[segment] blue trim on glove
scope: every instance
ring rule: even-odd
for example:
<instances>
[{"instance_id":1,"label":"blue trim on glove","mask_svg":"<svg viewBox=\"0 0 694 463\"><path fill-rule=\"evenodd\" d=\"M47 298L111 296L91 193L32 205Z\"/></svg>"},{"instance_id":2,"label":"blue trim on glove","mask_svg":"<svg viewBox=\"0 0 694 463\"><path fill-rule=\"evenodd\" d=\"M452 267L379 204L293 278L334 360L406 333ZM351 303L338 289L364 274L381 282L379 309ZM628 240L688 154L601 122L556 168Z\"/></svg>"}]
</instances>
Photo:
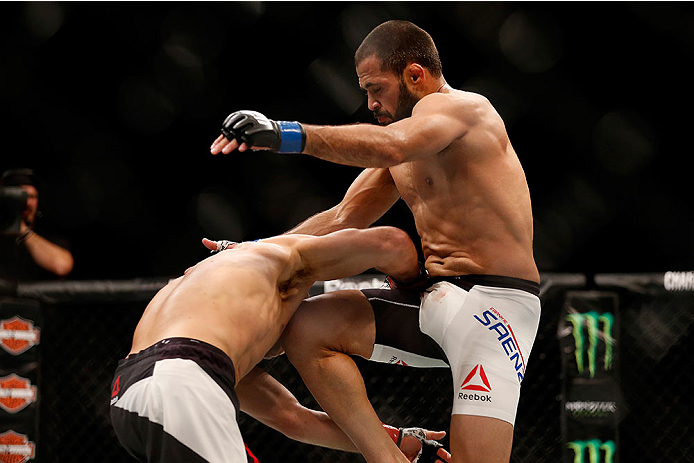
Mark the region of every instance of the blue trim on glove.
<instances>
[{"instance_id":1,"label":"blue trim on glove","mask_svg":"<svg viewBox=\"0 0 694 463\"><path fill-rule=\"evenodd\" d=\"M303 131L301 126L298 122L280 121L276 122L280 129L281 137L281 144L278 153L301 153L303 146Z\"/></svg>"}]
</instances>

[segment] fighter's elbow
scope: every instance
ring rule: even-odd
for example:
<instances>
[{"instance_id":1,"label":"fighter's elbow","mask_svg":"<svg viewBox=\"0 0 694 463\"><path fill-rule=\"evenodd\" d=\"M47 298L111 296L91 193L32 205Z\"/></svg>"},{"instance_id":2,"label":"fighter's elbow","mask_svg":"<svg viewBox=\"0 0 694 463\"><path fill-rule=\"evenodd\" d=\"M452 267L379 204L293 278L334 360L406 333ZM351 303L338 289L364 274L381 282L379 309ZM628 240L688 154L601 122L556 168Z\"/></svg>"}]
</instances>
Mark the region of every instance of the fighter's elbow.
<instances>
[{"instance_id":1,"label":"fighter's elbow","mask_svg":"<svg viewBox=\"0 0 694 463\"><path fill-rule=\"evenodd\" d=\"M299 409L303 407L297 402L293 407L285 407L279 412L273 421L273 428L287 437L293 440L301 441L304 437L304 426L299 416Z\"/></svg>"},{"instance_id":2,"label":"fighter's elbow","mask_svg":"<svg viewBox=\"0 0 694 463\"><path fill-rule=\"evenodd\" d=\"M393 167L406 162L405 152L394 148L390 148L392 149L387 150L386 154L384 157L384 161L382 167Z\"/></svg>"}]
</instances>

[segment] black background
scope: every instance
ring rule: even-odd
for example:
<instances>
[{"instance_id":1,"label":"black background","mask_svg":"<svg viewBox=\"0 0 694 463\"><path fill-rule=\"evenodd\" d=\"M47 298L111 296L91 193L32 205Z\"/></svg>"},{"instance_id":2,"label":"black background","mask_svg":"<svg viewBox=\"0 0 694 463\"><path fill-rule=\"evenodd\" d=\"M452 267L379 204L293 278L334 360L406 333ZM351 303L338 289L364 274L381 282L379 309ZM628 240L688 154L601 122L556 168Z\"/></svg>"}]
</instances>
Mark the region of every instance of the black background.
<instances>
[{"instance_id":1,"label":"black background","mask_svg":"<svg viewBox=\"0 0 694 463\"><path fill-rule=\"evenodd\" d=\"M0 4L0 125L2 132L0 168L31 167L42 176L47 187L42 199L42 226L67 238L77 261L72 279L123 278L176 275L206 255L199 238L253 239L281 233L312 214L336 204L359 170L301 156L262 154L209 155L209 147L227 114L238 109L256 109L274 119L323 124L372 122L353 69L352 56L361 39L376 25L387 19L409 19L431 33L440 52L448 84L486 95L501 113L526 173L534 205L536 258L542 272L643 272L690 269L694 255L690 147L694 9L690 3L577 3L339 2L93 3L28 3ZM399 204L383 221L412 230L410 214Z\"/></svg>"}]
</instances>

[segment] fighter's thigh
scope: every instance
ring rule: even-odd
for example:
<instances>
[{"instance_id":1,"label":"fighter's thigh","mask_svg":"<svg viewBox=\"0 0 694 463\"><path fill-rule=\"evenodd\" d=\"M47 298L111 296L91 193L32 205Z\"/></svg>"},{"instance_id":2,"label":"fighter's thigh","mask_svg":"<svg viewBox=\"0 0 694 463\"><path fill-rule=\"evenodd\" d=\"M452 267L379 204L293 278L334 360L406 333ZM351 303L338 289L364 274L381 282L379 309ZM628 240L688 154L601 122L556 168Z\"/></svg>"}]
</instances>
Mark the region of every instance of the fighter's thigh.
<instances>
[{"instance_id":1,"label":"fighter's thigh","mask_svg":"<svg viewBox=\"0 0 694 463\"><path fill-rule=\"evenodd\" d=\"M453 415L451 420L450 439L452 463L509 463L513 437L513 426L508 422L495 418L470 415Z\"/></svg>"},{"instance_id":2,"label":"fighter's thigh","mask_svg":"<svg viewBox=\"0 0 694 463\"><path fill-rule=\"evenodd\" d=\"M375 337L375 324L373 310L369 302L361 291L353 290L345 290L328 293L310 298L303 302L290 321L284 331L282 338L282 345L289 355L294 351L319 348L351 354L368 358L372 354Z\"/></svg>"}]
</instances>

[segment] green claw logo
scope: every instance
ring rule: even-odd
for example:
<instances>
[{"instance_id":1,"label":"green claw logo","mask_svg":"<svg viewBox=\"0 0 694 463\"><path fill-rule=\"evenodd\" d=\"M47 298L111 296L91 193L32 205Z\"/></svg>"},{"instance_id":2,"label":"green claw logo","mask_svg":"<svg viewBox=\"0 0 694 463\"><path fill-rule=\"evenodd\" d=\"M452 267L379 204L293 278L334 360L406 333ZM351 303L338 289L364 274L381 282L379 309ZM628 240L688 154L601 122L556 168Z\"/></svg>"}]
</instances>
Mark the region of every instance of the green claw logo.
<instances>
[{"instance_id":1,"label":"green claw logo","mask_svg":"<svg viewBox=\"0 0 694 463\"><path fill-rule=\"evenodd\" d=\"M614 339L612 336L612 329L614 322L614 316L610 313L605 313L599 314L594 311L583 313L574 313L567 315L566 320L573 325L573 335L575 342L575 355L577 368L579 373L583 374L585 369L584 356L587 355L588 365L588 371L590 378L595 378L596 364L597 347L600 340L604 342L605 346L604 359L604 371L612 370L612 358ZM584 333L584 328L587 335L587 347Z\"/></svg>"},{"instance_id":2,"label":"green claw logo","mask_svg":"<svg viewBox=\"0 0 694 463\"><path fill-rule=\"evenodd\" d=\"M604 442L597 439L591 439L593 440L581 441L573 441L567 443L567 447L574 451L574 458L573 463L613 463L616 449L615 443L611 440ZM588 457L586 460L586 452Z\"/></svg>"}]
</instances>

